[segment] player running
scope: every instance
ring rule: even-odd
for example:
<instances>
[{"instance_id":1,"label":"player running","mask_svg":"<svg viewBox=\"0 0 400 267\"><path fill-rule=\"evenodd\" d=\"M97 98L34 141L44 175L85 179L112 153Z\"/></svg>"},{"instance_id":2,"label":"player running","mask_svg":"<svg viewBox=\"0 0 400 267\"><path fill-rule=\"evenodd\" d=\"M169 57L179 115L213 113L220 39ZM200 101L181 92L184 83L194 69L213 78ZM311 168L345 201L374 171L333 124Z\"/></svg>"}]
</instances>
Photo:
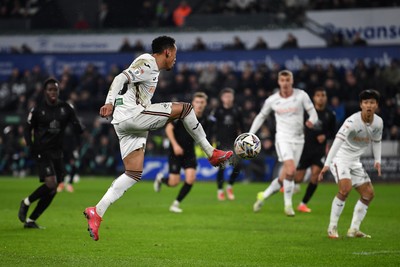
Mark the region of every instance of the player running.
<instances>
[{"instance_id":1,"label":"player running","mask_svg":"<svg viewBox=\"0 0 400 267\"><path fill-rule=\"evenodd\" d=\"M196 179L196 173L197 161L195 151L195 143L186 130L181 120L175 120L175 121L168 123L165 130L170 143L168 159L169 165L169 174L165 178L162 172L158 173L154 182L154 190L158 193L161 189L162 183L169 187L174 187L178 185L181 177L180 172L182 167L184 169L185 177L185 181L176 198L169 209L171 212L180 213L184 211L180 208L180 204L189 193ZM203 126L206 131L211 128L211 123L212 123L204 113L207 103L208 96L202 92L196 92L193 97L192 104L196 116Z\"/></svg>"},{"instance_id":2,"label":"player running","mask_svg":"<svg viewBox=\"0 0 400 267\"><path fill-rule=\"evenodd\" d=\"M174 39L168 36L160 36L152 41L152 54L145 53L135 59L129 67L114 78L109 90L105 103L100 109L100 116L105 117L113 116L112 123L119 139L121 154L125 168L125 172L116 178L106 193L96 206L86 208L84 213L88 221L88 228L90 235L95 241L99 239L98 232L102 218L109 206L117 200L132 186L141 179L143 168L144 154L148 131L161 128L168 122L177 119L182 120L185 128L191 136L207 155L212 166L220 166L233 156L233 152L214 149L208 141L202 126L197 119L191 103L171 102L152 104L151 100L156 89L159 74L161 70L171 70L176 60L177 48ZM125 91L124 84L128 84Z\"/></svg>"},{"instance_id":3,"label":"player running","mask_svg":"<svg viewBox=\"0 0 400 267\"><path fill-rule=\"evenodd\" d=\"M292 204L292 199L294 187L294 176L304 145L304 109L308 113L309 117L305 124L308 128L312 128L318 119L317 113L311 100L307 94L302 90L293 88L293 73L287 70L279 71L278 77L279 91L267 98L260 112L256 117L253 122L249 132L255 134L272 111L275 113L276 127L275 146L279 161L284 163L280 175L283 179L284 195L284 211L287 216L295 216ZM258 193L257 200L253 206L254 212L258 212L261 208L266 198L279 191L281 186L279 178L275 178L270 185L265 191Z\"/></svg>"},{"instance_id":4,"label":"player running","mask_svg":"<svg viewBox=\"0 0 400 267\"><path fill-rule=\"evenodd\" d=\"M322 180L325 173L330 169L338 185L339 191L333 200L331 210L330 221L328 229L328 238L339 238L337 227L339 218L344 208L345 202L353 186L361 196L355 205L350 228L347 233L347 237L355 237L370 238L371 236L364 233L359 230L361 223L366 215L368 207L374 196L374 190L370 178L360 162L360 157L368 148L371 143L375 162L374 167L377 171L379 176L381 176L381 143L383 127L383 121L375 112L378 108L380 96L376 90L365 90L360 93L359 98L361 111L354 114L347 118L341 127L338 132L325 162L324 166L319 175L319 180Z\"/></svg>"},{"instance_id":5,"label":"player running","mask_svg":"<svg viewBox=\"0 0 400 267\"><path fill-rule=\"evenodd\" d=\"M318 121L312 129L305 127L305 148L302 153L295 176L295 183L301 183L303 180L307 169L311 167L311 177L302 201L297 208L298 211L308 213L312 211L307 205L307 204L313 195L318 185L318 176L323 166L327 149L327 140L333 140L334 134L336 130L336 116L334 112L326 107L327 101L327 95L325 89L321 87L314 89L313 99L314 105L318 115Z\"/></svg>"}]
</instances>

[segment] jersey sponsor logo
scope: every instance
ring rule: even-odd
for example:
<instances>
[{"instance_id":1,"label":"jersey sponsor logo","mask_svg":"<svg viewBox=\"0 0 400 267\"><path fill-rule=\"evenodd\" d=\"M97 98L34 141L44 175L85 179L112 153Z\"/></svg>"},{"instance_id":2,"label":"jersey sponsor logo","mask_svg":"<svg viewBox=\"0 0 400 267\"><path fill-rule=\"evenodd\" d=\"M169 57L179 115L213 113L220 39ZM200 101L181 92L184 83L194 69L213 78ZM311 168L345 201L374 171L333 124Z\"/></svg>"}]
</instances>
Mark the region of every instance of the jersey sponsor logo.
<instances>
[{"instance_id":1,"label":"jersey sponsor logo","mask_svg":"<svg viewBox=\"0 0 400 267\"><path fill-rule=\"evenodd\" d=\"M296 113L298 110L298 108L278 108L274 111L279 114L292 113Z\"/></svg>"},{"instance_id":2,"label":"jersey sponsor logo","mask_svg":"<svg viewBox=\"0 0 400 267\"><path fill-rule=\"evenodd\" d=\"M119 98L115 100L115 104L116 106L123 105L123 99L121 98Z\"/></svg>"},{"instance_id":3,"label":"jersey sponsor logo","mask_svg":"<svg viewBox=\"0 0 400 267\"><path fill-rule=\"evenodd\" d=\"M361 142L368 143L370 142L370 138L368 137L360 137L354 136L352 139L353 141L363 143Z\"/></svg>"}]
</instances>

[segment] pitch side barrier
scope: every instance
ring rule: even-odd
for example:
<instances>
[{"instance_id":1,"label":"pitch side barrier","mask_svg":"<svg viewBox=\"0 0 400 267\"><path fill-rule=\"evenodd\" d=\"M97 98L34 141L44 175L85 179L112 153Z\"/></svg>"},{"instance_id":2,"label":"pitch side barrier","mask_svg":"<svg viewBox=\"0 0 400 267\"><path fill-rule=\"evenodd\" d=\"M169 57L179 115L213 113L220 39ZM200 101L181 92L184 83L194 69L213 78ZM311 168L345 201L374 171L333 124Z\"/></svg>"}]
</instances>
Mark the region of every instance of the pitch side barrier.
<instances>
[{"instance_id":1,"label":"pitch side barrier","mask_svg":"<svg viewBox=\"0 0 400 267\"><path fill-rule=\"evenodd\" d=\"M193 70L213 64L219 67L226 65L230 66L233 70L239 72L250 66L254 68L261 64L265 64L271 68L277 64L287 69L295 71L300 69L304 63L314 66L319 64L325 67L332 63L336 68L351 69L356 65L357 60L363 59L367 66L371 64L376 64L380 66L389 66L392 59L398 59L400 56L400 46L368 46L366 47L315 48L299 49L288 49L284 50L274 49L269 50L211 51L192 52L182 51L178 51L178 56L177 65L175 71L184 67ZM116 64L121 68L126 68L137 55L133 53L90 53L82 54L71 53L67 54L1 54L0 59L0 82L8 79L15 67L21 70L31 69L38 64L44 72L51 75L60 76L64 68L68 65L76 75L81 76L89 64L93 64L97 69L100 74L104 75L108 74L112 66Z\"/></svg>"}]
</instances>

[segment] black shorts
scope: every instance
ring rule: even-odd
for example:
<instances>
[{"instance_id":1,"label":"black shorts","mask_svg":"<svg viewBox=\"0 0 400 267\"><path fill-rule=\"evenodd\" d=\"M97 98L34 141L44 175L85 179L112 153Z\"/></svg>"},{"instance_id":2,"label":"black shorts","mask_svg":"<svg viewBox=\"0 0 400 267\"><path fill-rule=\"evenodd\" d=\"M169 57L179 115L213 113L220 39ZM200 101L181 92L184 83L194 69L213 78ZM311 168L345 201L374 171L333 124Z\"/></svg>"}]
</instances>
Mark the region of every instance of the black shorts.
<instances>
[{"instance_id":1,"label":"black shorts","mask_svg":"<svg viewBox=\"0 0 400 267\"><path fill-rule=\"evenodd\" d=\"M321 150L315 149L316 150L304 149L303 150L299 163L297 167L297 170L304 170L313 165L315 165L321 168L323 168L324 163L325 159L325 152Z\"/></svg>"},{"instance_id":2,"label":"black shorts","mask_svg":"<svg viewBox=\"0 0 400 267\"><path fill-rule=\"evenodd\" d=\"M52 159L48 157L44 156L45 157L38 158L36 159L40 182L44 182L46 177L52 176L56 176L57 182L59 183L63 181L65 173L63 158L54 158Z\"/></svg>"},{"instance_id":3,"label":"black shorts","mask_svg":"<svg viewBox=\"0 0 400 267\"><path fill-rule=\"evenodd\" d=\"M183 169L192 168L196 169L197 167L197 160L195 154L193 153L186 154L182 156L177 156L172 153L169 153L169 173L175 174L179 174L182 167ZM186 150L185 153L187 153Z\"/></svg>"}]
</instances>

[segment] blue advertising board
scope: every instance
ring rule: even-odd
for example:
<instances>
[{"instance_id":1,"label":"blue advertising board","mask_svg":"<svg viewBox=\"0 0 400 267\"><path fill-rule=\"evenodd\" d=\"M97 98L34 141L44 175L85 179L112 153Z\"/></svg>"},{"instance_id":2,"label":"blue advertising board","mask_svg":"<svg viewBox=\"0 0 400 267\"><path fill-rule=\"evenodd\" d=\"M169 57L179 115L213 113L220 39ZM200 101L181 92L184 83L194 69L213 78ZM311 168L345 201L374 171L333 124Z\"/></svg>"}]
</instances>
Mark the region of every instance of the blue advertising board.
<instances>
[{"instance_id":1,"label":"blue advertising board","mask_svg":"<svg viewBox=\"0 0 400 267\"><path fill-rule=\"evenodd\" d=\"M266 157L257 163L264 165L262 175L253 173L251 170L251 164L254 164L249 160L242 160L242 169L240 174L237 180L241 180L245 179L251 181L270 181L272 177L274 168L275 167L276 159L272 157ZM167 157L145 157L144 166L142 177L143 180L153 180L160 171L166 175L168 174L168 164ZM199 158L198 161L197 174L196 179L200 181L215 181L218 170L218 168L211 166L206 158ZM224 173L225 177L228 177L231 173L233 169L232 166L226 166ZM182 178L184 177L183 172L181 174Z\"/></svg>"},{"instance_id":2,"label":"blue advertising board","mask_svg":"<svg viewBox=\"0 0 400 267\"><path fill-rule=\"evenodd\" d=\"M184 66L194 70L199 67L208 65L212 63L218 66L229 65L236 71L240 71L249 65L254 67L261 63L271 67L277 64L287 69L294 70L299 70L304 62L312 66L319 64L325 66L332 63L336 68L353 68L358 59L362 58L367 65L373 63L383 66L388 66L393 58L400 58L400 46L372 46L366 47L326 48L304 49L271 50L251 51L215 51L193 52L178 52L177 59L177 69L182 68ZM69 66L75 74L81 75L88 64L93 64L103 76L108 73L113 65L117 65L121 68L126 68L137 55L133 54L113 53L89 53L85 54L0 54L0 81L6 81L14 68L22 70L31 69L37 64L48 74L58 77L66 66Z\"/></svg>"}]
</instances>

